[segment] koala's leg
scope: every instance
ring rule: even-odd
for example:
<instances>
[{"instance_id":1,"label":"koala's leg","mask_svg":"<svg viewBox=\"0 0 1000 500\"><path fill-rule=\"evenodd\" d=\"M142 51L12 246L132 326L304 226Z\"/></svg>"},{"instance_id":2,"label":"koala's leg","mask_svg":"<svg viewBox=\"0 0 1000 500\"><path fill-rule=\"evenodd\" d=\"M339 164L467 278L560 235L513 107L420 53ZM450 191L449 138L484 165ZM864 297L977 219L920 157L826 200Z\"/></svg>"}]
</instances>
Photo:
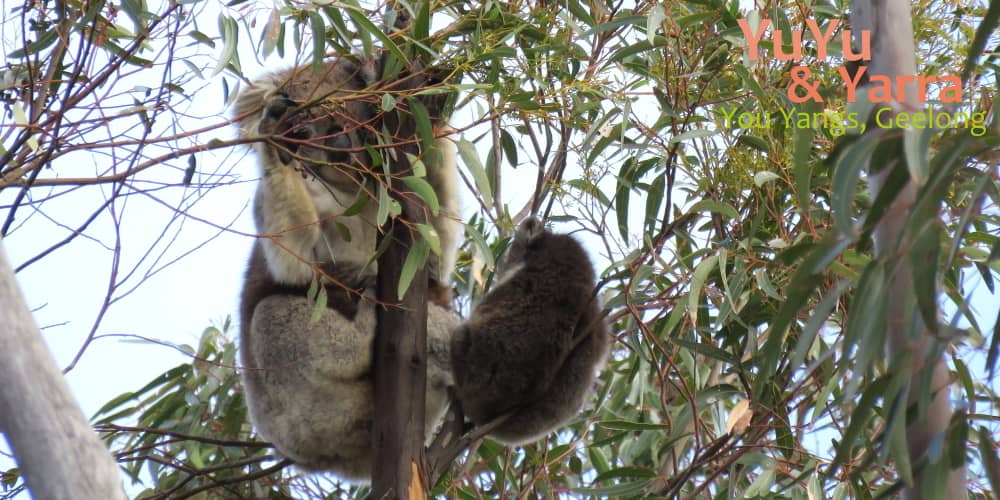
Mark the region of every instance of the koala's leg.
<instances>
[{"instance_id":1,"label":"koala's leg","mask_svg":"<svg viewBox=\"0 0 1000 500\"><path fill-rule=\"evenodd\" d=\"M463 228L460 217L455 143L447 138L441 138L435 141L433 150L427 153L427 180L434 189L440 204L440 212L431 218L431 222L440 240L441 255L436 259L431 259L429 264L430 288L429 292L431 300L442 307L450 307L451 297L450 278L456 263L457 249Z\"/></svg>"},{"instance_id":2,"label":"koala's leg","mask_svg":"<svg viewBox=\"0 0 1000 500\"><path fill-rule=\"evenodd\" d=\"M285 295L273 295L260 301L254 311L251 323L253 358L258 364L257 368L267 370L294 370L297 376L321 384L337 379L352 380L370 374L374 336L374 310L369 300L362 300L355 321L350 321L334 310L326 309L316 324L309 324L316 305L305 297Z\"/></svg>"},{"instance_id":3,"label":"koala's leg","mask_svg":"<svg viewBox=\"0 0 1000 500\"><path fill-rule=\"evenodd\" d=\"M352 380L334 380L319 384L301 377L295 368L285 370L246 370L242 377L246 393L247 406L255 428L261 437L275 445L281 455L294 461L298 466L308 470L328 470L347 480L366 481L370 479L371 449L370 432L373 412L371 379L367 378Z\"/></svg>"},{"instance_id":4,"label":"koala's leg","mask_svg":"<svg viewBox=\"0 0 1000 500\"><path fill-rule=\"evenodd\" d=\"M280 454L311 470L329 470L346 479L366 480L370 472L370 430L373 412L370 370L374 335L374 314L371 306L362 307L355 321L349 321L336 311L327 309L316 323L310 324L314 304L299 295L274 294L259 300L241 334L240 354L244 368L241 374L250 416L258 433L276 446Z\"/></svg>"},{"instance_id":5,"label":"koala's leg","mask_svg":"<svg viewBox=\"0 0 1000 500\"><path fill-rule=\"evenodd\" d=\"M427 305L427 368L425 416L426 438L431 438L433 432L443 420L448 403L447 388L454 384L451 361L451 346L452 338L459 327L457 317L447 309L431 303Z\"/></svg>"}]
</instances>

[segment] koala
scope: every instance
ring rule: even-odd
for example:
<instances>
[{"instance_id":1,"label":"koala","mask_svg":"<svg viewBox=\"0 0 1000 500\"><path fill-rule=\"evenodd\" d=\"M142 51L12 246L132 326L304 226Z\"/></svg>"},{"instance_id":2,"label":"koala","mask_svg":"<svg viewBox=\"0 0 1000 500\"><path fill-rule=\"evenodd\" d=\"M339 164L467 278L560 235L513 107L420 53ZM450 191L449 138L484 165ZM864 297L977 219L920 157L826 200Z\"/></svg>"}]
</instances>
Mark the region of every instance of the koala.
<instances>
[{"instance_id":1,"label":"koala","mask_svg":"<svg viewBox=\"0 0 1000 500\"><path fill-rule=\"evenodd\" d=\"M477 425L484 425L501 416L509 415L491 434L493 438L510 445L525 444L544 436L564 423L579 411L595 380L595 373L603 366L609 350L610 334L595 295L595 273L585 250L572 236L552 234L538 219L529 218L520 225L506 256L502 260L498 281L477 306L467 321L459 327L451 341L451 361L457 398L466 417Z\"/></svg>"},{"instance_id":2,"label":"koala","mask_svg":"<svg viewBox=\"0 0 1000 500\"><path fill-rule=\"evenodd\" d=\"M271 442L279 453L306 470L330 471L347 480L364 482L370 478L373 405L372 359L375 330L374 284L376 275L377 199L367 147L378 144L374 134L380 129L376 97L370 88L376 72L348 58L336 58L315 69L308 65L274 73L255 81L238 96L235 107L241 138L253 143L261 174L253 204L253 216L260 238L254 242L240 298L240 337L241 375L251 421L261 437ZM454 266L461 227L458 217L457 174L454 143L443 137L423 156L428 181L434 188L442 209L429 219L439 237L441 253L431 265L427 322L428 360L426 405L428 432L442 419L447 403L447 389L452 383L449 349L457 319L450 310L449 276ZM328 307L317 321L312 321L315 304L306 294L313 282L325 287ZM427 106L436 122L441 122L441 110Z\"/></svg>"}]
</instances>

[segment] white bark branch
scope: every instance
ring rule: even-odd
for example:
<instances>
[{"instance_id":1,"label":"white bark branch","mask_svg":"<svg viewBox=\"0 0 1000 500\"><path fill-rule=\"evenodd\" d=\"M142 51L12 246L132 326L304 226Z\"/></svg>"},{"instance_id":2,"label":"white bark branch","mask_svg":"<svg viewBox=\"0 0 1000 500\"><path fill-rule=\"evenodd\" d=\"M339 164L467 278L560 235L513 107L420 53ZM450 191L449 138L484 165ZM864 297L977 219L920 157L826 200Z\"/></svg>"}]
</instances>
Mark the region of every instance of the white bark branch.
<instances>
[{"instance_id":1,"label":"white bark branch","mask_svg":"<svg viewBox=\"0 0 1000 500\"><path fill-rule=\"evenodd\" d=\"M0 428L10 445L33 498L41 500L125 499L116 463L93 430L70 392L61 372L43 340L23 299L4 251L0 245Z\"/></svg>"},{"instance_id":2,"label":"white bark branch","mask_svg":"<svg viewBox=\"0 0 1000 500\"><path fill-rule=\"evenodd\" d=\"M941 356L931 358L928 351L932 340L922 319L912 308L915 300L906 250L910 245L900 239L916 197L917 187L912 178L898 195L876 229L874 237L877 255L887 262L896 263L890 274L889 303L887 313L887 352L890 359L898 359L908 353L912 362L912 381L909 401L914 404L919 398L921 375L928 369L933 370L930 387L933 394L930 406L915 419L908 421L907 434L908 449L912 464L924 456L932 438L946 432L952 414L949 373ZM910 1L904 0L854 0L852 4L851 29L857 46L863 30L870 30L872 58L867 67L867 75L885 75L895 84L897 76L917 76ZM964 467L951 470L948 476L947 499L966 498L965 471ZM923 107L914 82L906 86L904 97L895 103L896 111L920 111ZM914 486L904 488L902 500L924 500L923 487L925 475L920 469L914 469ZM885 167L879 174L871 175L869 181L873 193L877 194L884 184L891 169ZM921 335L910 337L911 328Z\"/></svg>"}]
</instances>

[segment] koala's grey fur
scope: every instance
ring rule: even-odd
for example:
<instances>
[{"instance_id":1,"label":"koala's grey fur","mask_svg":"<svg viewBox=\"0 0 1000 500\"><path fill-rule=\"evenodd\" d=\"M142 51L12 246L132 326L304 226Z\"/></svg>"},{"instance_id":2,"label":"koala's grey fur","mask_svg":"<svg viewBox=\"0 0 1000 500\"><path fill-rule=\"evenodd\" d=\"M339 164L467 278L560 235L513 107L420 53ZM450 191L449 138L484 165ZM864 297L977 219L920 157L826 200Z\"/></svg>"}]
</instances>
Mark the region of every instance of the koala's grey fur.
<instances>
[{"instance_id":1,"label":"koala's grey fur","mask_svg":"<svg viewBox=\"0 0 1000 500\"><path fill-rule=\"evenodd\" d=\"M493 438L508 444L524 444L544 436L577 414L594 383L596 373L606 360L611 337L594 292L595 276L591 262L582 246L572 236L552 234L535 218L522 223L503 263L498 282L475 309L468 321L459 328L452 340L451 353L457 395L466 416L479 426L506 414L511 415L490 434Z\"/></svg>"},{"instance_id":2,"label":"koala's grey fur","mask_svg":"<svg viewBox=\"0 0 1000 500\"><path fill-rule=\"evenodd\" d=\"M274 444L279 452L307 470L329 470L346 479L364 481L370 478L373 392L371 367L375 325L372 291L377 234L375 193L366 146L374 144L376 99L368 90L372 72L345 58L331 60L316 70L306 66L267 75L241 92L235 105L242 139L262 139L254 143L261 178L253 204L254 220L261 237L255 243L244 281L240 311L240 351L243 368L242 377L250 418L260 436ZM461 225L458 219L457 174L453 142L443 137L435 142L436 153L424 156L428 181L435 189L442 211L430 221L439 235L441 251L430 286L445 287L454 265ZM427 414L428 432L440 421L446 406L446 389L451 383L449 344L457 320L443 301L428 304L428 345ZM329 306L317 323L309 325L315 306L305 295L321 271L336 282L325 284ZM344 214L361 197L371 198L359 213Z\"/></svg>"},{"instance_id":3,"label":"koala's grey fur","mask_svg":"<svg viewBox=\"0 0 1000 500\"><path fill-rule=\"evenodd\" d=\"M349 322L333 310L327 311L316 325L307 325L315 305L303 296L271 295L257 304L240 348L244 368L243 381L252 420L258 433L277 447L281 454L308 470L328 470L347 480L368 481L371 471L371 431L373 411L373 390L371 368L376 313L371 300L361 300L355 319ZM451 382L448 352L450 333L458 324L454 315L439 306L428 304L428 358L426 414L427 432L431 432L443 416L447 404L446 391Z\"/></svg>"}]
</instances>

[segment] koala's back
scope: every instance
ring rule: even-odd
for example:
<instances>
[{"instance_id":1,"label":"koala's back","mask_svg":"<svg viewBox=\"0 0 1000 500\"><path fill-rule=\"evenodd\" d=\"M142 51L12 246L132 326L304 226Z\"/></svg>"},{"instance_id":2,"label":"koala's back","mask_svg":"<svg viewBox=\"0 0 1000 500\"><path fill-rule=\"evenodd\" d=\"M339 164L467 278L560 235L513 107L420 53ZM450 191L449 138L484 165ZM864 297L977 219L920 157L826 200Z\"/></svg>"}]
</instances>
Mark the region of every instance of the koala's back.
<instances>
[{"instance_id":1,"label":"koala's back","mask_svg":"<svg viewBox=\"0 0 1000 500\"><path fill-rule=\"evenodd\" d=\"M457 392L467 416L480 426L505 413L515 412L491 434L501 441L517 444L533 440L555 428L578 411L593 383L595 370L607 354L609 335L594 294L594 272L585 251L572 237L544 232L527 243L523 259L508 264L516 269L490 292L478 306L470 319L458 332L452 346Z\"/></svg>"}]
</instances>

